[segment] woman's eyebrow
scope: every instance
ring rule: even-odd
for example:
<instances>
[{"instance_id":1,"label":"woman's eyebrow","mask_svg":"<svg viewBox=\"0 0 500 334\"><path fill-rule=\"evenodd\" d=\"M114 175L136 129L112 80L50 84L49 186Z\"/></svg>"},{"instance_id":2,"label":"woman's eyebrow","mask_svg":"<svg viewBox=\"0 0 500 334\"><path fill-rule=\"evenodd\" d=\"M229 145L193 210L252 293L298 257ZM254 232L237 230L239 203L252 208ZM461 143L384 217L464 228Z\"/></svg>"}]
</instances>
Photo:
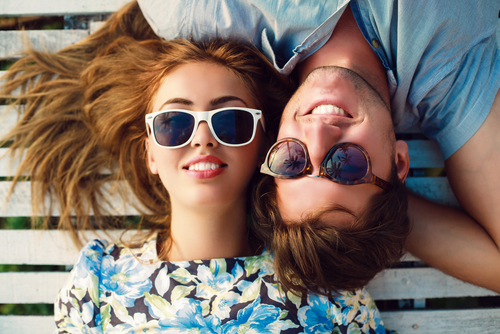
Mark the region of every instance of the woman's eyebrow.
<instances>
[{"instance_id":1,"label":"woman's eyebrow","mask_svg":"<svg viewBox=\"0 0 500 334\"><path fill-rule=\"evenodd\" d=\"M248 104L242 99L236 96L227 95L229 96L224 96L215 98L210 101L210 105L215 106L228 102L233 101L239 101L243 103L248 108ZM173 104L181 104L186 106L190 106L194 105L193 101L183 98L173 98L164 102L158 110L162 110L166 105Z\"/></svg>"},{"instance_id":2,"label":"woman's eyebrow","mask_svg":"<svg viewBox=\"0 0 500 334\"><path fill-rule=\"evenodd\" d=\"M162 110L165 105L172 104L180 104L188 106L192 106L194 103L190 100L182 98L173 98L164 102L158 110Z\"/></svg>"},{"instance_id":3,"label":"woman's eyebrow","mask_svg":"<svg viewBox=\"0 0 500 334\"><path fill-rule=\"evenodd\" d=\"M239 101L243 103L247 108L248 106L248 104L242 99L236 96L223 96L214 99L210 101L210 104L214 106L228 102L233 101Z\"/></svg>"}]
</instances>

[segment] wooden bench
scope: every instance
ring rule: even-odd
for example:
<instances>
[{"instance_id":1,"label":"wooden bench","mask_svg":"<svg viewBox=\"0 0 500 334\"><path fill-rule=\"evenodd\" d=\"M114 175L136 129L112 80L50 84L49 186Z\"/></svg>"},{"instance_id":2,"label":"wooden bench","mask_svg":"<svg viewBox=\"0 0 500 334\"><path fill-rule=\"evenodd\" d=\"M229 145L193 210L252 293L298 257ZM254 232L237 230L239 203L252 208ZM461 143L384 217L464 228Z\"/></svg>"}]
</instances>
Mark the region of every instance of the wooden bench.
<instances>
[{"instance_id":1,"label":"wooden bench","mask_svg":"<svg viewBox=\"0 0 500 334\"><path fill-rule=\"evenodd\" d=\"M383 307L382 316L387 328L396 330L400 333L497 333L500 329L500 296L491 291L465 283L427 266L408 254L401 267L384 271L369 284L368 289L379 305L390 303L399 305L395 307ZM35 265L60 265L69 270L76 260L78 252L64 233L60 231L8 230L0 230L0 264ZM31 272L11 272L0 272L0 304L51 304L68 275L67 271ZM427 168L442 168L444 164L437 145L427 140L409 139L410 150L412 174L406 181L408 188L426 197L448 205L458 206L445 177L434 177L416 176ZM69 0L53 0L46 2L32 0L2 1L0 3L0 17L48 16L84 16L111 13L127 2L120 0L87 0L83 1ZM99 26L99 22L90 22L88 29L29 31L24 32L35 46L53 51L82 39ZM25 315L1 315L0 320L0 333L52 333L55 327L53 316ZM31 215L30 182L23 182L17 188L10 202L0 204L0 217L21 217ZM469 307L464 309L426 308L432 301L452 298L477 297L492 297L497 306L492 308ZM10 58L22 48L21 31L0 31L0 58ZM0 199L4 199L10 186L9 177L13 175L9 171L7 159L0 159ZM0 120L0 135L4 134L16 121L16 115L13 110ZM112 204L119 215L132 215L137 213L117 198ZM6 110L6 106L0 105L0 114ZM110 236L115 238L120 231L114 231ZM0 156L6 150L0 149ZM410 308L399 306L409 304Z\"/></svg>"}]
</instances>

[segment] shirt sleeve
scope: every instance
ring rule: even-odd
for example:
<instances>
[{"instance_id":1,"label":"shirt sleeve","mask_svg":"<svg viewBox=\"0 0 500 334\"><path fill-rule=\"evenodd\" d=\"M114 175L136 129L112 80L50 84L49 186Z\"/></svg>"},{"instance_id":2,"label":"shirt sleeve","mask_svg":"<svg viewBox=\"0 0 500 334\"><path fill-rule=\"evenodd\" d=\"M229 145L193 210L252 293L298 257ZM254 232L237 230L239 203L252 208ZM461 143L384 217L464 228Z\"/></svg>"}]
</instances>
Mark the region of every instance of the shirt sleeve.
<instances>
[{"instance_id":1,"label":"shirt sleeve","mask_svg":"<svg viewBox=\"0 0 500 334\"><path fill-rule=\"evenodd\" d=\"M78 261L70 272L68 280L62 288L57 296L54 307L55 320L57 328L56 333L72 333L76 331L88 333L99 333L100 324L99 301L99 280L101 264L104 251L107 242L103 240L93 240L83 247L79 255Z\"/></svg>"}]
</instances>

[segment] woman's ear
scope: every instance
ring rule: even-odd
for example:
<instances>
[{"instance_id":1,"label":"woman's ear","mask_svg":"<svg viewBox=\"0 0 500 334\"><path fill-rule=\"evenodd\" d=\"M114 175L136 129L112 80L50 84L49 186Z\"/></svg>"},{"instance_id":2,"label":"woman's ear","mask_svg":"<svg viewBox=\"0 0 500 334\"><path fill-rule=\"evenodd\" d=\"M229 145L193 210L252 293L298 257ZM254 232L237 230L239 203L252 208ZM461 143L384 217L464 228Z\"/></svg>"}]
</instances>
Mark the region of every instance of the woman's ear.
<instances>
[{"instance_id":1,"label":"woman's ear","mask_svg":"<svg viewBox=\"0 0 500 334\"><path fill-rule=\"evenodd\" d=\"M147 160L148 166L152 174L158 174L158 169L155 162L154 157L150 149L149 144L149 137L146 137L145 140L145 145L147 156Z\"/></svg>"},{"instance_id":2,"label":"woman's ear","mask_svg":"<svg viewBox=\"0 0 500 334\"><path fill-rule=\"evenodd\" d=\"M398 176L401 181L404 182L406 178L409 171L410 166L410 162L408 150L408 146L406 142L402 140L397 140L395 146L396 150L395 155L395 160L397 171Z\"/></svg>"}]
</instances>

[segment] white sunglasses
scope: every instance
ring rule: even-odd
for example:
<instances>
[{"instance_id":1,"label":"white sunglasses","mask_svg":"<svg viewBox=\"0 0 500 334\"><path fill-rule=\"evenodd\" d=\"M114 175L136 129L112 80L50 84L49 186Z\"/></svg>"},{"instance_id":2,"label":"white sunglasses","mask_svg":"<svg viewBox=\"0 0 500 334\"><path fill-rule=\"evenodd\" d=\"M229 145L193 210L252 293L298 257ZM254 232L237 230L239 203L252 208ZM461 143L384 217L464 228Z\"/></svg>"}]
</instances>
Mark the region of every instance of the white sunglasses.
<instances>
[{"instance_id":1,"label":"white sunglasses","mask_svg":"<svg viewBox=\"0 0 500 334\"><path fill-rule=\"evenodd\" d=\"M230 107L207 111L193 111L178 109L161 110L153 113L147 114L145 118L148 136L152 133L156 144L161 147L170 148L179 148L188 145L194 137L200 121L206 121L213 136L221 144L233 147L244 146L251 142L255 136L259 119L265 132L262 116L262 111L254 109L237 107Z\"/></svg>"}]
</instances>

